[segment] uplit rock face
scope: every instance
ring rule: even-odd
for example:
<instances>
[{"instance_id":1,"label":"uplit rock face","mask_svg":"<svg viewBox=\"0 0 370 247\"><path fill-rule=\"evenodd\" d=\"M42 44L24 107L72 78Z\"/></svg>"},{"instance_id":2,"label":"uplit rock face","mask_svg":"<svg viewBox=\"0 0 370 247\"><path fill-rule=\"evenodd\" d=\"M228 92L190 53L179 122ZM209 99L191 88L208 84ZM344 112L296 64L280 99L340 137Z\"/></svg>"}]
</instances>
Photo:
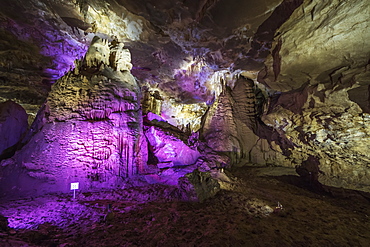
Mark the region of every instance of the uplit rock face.
<instances>
[{"instance_id":1,"label":"uplit rock face","mask_svg":"<svg viewBox=\"0 0 370 247\"><path fill-rule=\"evenodd\" d=\"M178 101L174 98L175 94L161 92L156 88L146 88L142 102L143 112L146 113L153 113L159 115L162 120L167 122L172 125L184 131L190 131L194 132L198 131L201 127L201 121L202 117L205 113L208 107L205 102L195 103L187 104L189 103L182 103ZM191 92L189 89L188 97L191 97Z\"/></svg>"},{"instance_id":2,"label":"uplit rock face","mask_svg":"<svg viewBox=\"0 0 370 247\"><path fill-rule=\"evenodd\" d=\"M280 132L293 142L295 147L291 151L291 155L282 159L275 160L275 164L286 166L293 166L300 165L311 156L317 157L319 163L318 167L319 171L318 177L319 181L325 184L334 186L365 190L369 191L370 179L369 167L370 163L369 145L370 141L370 115L363 113L360 107L355 103L348 99L348 95L346 90L330 92L327 96L324 102L318 97L313 94L309 94L301 114L296 114L291 110L285 109L281 106L276 106L272 112L262 118L264 122L275 129ZM316 91L315 87L312 91Z\"/></svg>"},{"instance_id":3,"label":"uplit rock face","mask_svg":"<svg viewBox=\"0 0 370 247\"><path fill-rule=\"evenodd\" d=\"M275 143L277 134L270 131L266 131L266 126L261 127L258 122L258 118L264 103L264 97L260 105L258 97L260 91L252 80L240 75L234 77L228 78L225 82L224 90L219 96L214 104L209 109L205 115L203 127L201 133L207 144L213 151L226 155L230 158L230 164L235 165L249 163L255 163L263 165L272 164L277 157L274 156L281 155L273 150L277 149L281 151L279 146Z\"/></svg>"},{"instance_id":4,"label":"uplit rock face","mask_svg":"<svg viewBox=\"0 0 370 247\"><path fill-rule=\"evenodd\" d=\"M28 127L27 115L24 109L19 105L11 101L7 101L0 104L0 157L5 157L12 154L15 150L15 146L19 143L25 134Z\"/></svg>"},{"instance_id":5,"label":"uplit rock face","mask_svg":"<svg viewBox=\"0 0 370 247\"><path fill-rule=\"evenodd\" d=\"M227 71L217 71L213 69L206 63L200 59L188 57L180 64L180 68L173 71L173 79L166 82L153 84L148 83L146 87L146 94L143 103L144 112L150 111L161 116L166 121L182 130L196 132L201 128L203 116L211 105L215 102L222 90L222 84L221 80L226 77Z\"/></svg>"},{"instance_id":6,"label":"uplit rock face","mask_svg":"<svg viewBox=\"0 0 370 247\"><path fill-rule=\"evenodd\" d=\"M202 138L204 138L207 144L213 151L221 153L232 156L235 155L234 162L237 163L241 155L242 149L239 137L232 110L232 101L230 93L226 91L221 94L216 102L212 106L208 111L205 117L204 125L202 129Z\"/></svg>"},{"instance_id":7,"label":"uplit rock face","mask_svg":"<svg viewBox=\"0 0 370 247\"><path fill-rule=\"evenodd\" d=\"M200 155L200 154L196 149L192 149L188 146L181 140L175 137L165 133L160 129L153 126L144 132L149 144L150 144L153 149L153 152L159 163L157 164L158 168L163 168L177 166L185 166L194 164Z\"/></svg>"},{"instance_id":8,"label":"uplit rock face","mask_svg":"<svg viewBox=\"0 0 370 247\"><path fill-rule=\"evenodd\" d=\"M365 31L369 25L368 17L369 3L362 1L343 2L339 1L324 2L320 1L306 1L276 33L271 55L266 62L266 67L259 75L259 80L271 89L278 91L270 99L268 112L262 118L263 122L274 129L280 136L284 136L294 145L287 148L279 146L290 155L278 155L273 160L274 164L286 166L302 166L323 184L370 191L370 175L369 168L370 164L369 147L370 139L369 116L369 74L368 67L370 46L369 45L370 33Z\"/></svg>"},{"instance_id":9,"label":"uplit rock face","mask_svg":"<svg viewBox=\"0 0 370 247\"><path fill-rule=\"evenodd\" d=\"M30 116L30 123L34 118L37 111L45 100L53 83L73 68L75 59L80 59L84 56L93 37L97 35L109 40L118 39L125 42L134 41L146 41L151 31L148 27L148 22L142 18L134 15L115 2L110 4L103 1L44 1L35 0L25 1L21 0L13 1L4 0L0 4L0 31L1 35L0 48L1 53L0 64L0 101L12 100L22 105Z\"/></svg>"},{"instance_id":10,"label":"uplit rock face","mask_svg":"<svg viewBox=\"0 0 370 247\"><path fill-rule=\"evenodd\" d=\"M0 42L0 49L2 53L0 60L0 99L9 99L15 101L23 106L30 115L32 121L37 112L37 110L45 100L50 90L51 84L70 70L74 60L80 58L85 54L88 44L93 36L83 38L83 33L76 29L67 25L60 16L56 17L55 12L51 10L50 2L46 4L41 1L35 1L2 1L0 4L1 8L0 15L0 29L2 39ZM73 11L67 11L66 12L73 13Z\"/></svg>"},{"instance_id":11,"label":"uplit rock face","mask_svg":"<svg viewBox=\"0 0 370 247\"><path fill-rule=\"evenodd\" d=\"M146 139L148 142L148 169L144 176L145 180L150 183L159 183L169 185L179 185L179 179L185 175L193 171L200 166L198 160L201 155L197 148L199 143L198 137L198 133L193 133L185 132L167 122L162 118L154 113L148 112L144 118L144 131Z\"/></svg>"},{"instance_id":12,"label":"uplit rock face","mask_svg":"<svg viewBox=\"0 0 370 247\"><path fill-rule=\"evenodd\" d=\"M264 75L264 82L270 87L275 90L282 91L287 91L300 88L307 83L311 85L326 84L326 87L333 87L337 85L341 87L349 87L354 84L358 84L357 80L358 74L363 73L368 63L370 46L369 42L366 41L370 39L370 33L363 30L369 29L369 2L365 1L357 0L349 2L344 2L339 0L327 2L317 0L313 1L306 1L302 6L296 10L288 21L284 23L276 33L275 41L271 50L272 54L266 63L267 65L267 75Z\"/></svg>"},{"instance_id":13,"label":"uplit rock face","mask_svg":"<svg viewBox=\"0 0 370 247\"><path fill-rule=\"evenodd\" d=\"M140 90L134 78L127 69L130 60L121 61L114 58L117 53L128 54L127 50L116 50L117 46L123 48L118 44L111 44L96 37L84 60L77 65L76 69L60 79L53 87L45 104L44 110L39 113L39 118L45 123L22 150L13 157L14 164L7 163L5 171L5 177L2 181L3 194L8 187L15 189L21 194L25 193L31 189L39 193L54 191L69 191L70 182L79 182L83 191L99 188L109 188L122 185L124 178L133 176L145 170L147 153L146 142L143 138L140 104ZM22 181L9 181L17 172L22 174ZM24 183L30 180L34 180L34 184L39 184L31 188ZM108 62L114 63L111 67Z\"/></svg>"},{"instance_id":14,"label":"uplit rock face","mask_svg":"<svg viewBox=\"0 0 370 247\"><path fill-rule=\"evenodd\" d=\"M251 45L255 42L251 38L262 22L271 14L281 1L277 0L240 2L236 0L228 1L204 1L196 2L159 0L151 1L126 0L114 1L81 1L16 0L18 1L3 0L0 4L0 31L3 39L0 43L1 58L0 65L3 69L0 72L0 100L11 99L21 104L34 119L38 109L44 101L52 83L72 69L74 60L79 59L84 55L91 40L96 35L109 40L117 39L125 43L133 54L133 75L139 79L141 84L151 83L167 90L170 84L178 84L181 91L169 92L168 99L175 97L175 104L169 100L165 102L165 108L170 109L174 104L176 111L169 111L179 122L174 121L173 125L192 125L195 130L200 124L194 124L190 121L179 121L194 111L199 115L204 113L204 88L192 92L190 87L181 89L183 83L187 84L193 79L178 80L174 76L174 72L182 71L184 63L192 64L192 60L202 60L205 64L204 68L223 69L232 66L235 60L246 56ZM186 107L187 114L180 114L181 109L185 108L182 104L186 100L197 101ZM201 100L188 95L203 95ZM31 92L33 97L27 97ZM213 99L211 93L208 98ZM198 81L195 86L199 88Z\"/></svg>"}]
</instances>

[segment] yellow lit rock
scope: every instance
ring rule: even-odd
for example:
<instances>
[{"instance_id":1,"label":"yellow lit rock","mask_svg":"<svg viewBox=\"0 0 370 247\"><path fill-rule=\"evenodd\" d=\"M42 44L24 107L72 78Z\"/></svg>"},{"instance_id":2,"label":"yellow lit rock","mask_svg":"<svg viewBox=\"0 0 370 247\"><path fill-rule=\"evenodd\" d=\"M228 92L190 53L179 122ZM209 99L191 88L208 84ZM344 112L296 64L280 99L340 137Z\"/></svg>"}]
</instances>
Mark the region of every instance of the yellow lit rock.
<instances>
[{"instance_id":1,"label":"yellow lit rock","mask_svg":"<svg viewBox=\"0 0 370 247\"><path fill-rule=\"evenodd\" d=\"M294 12L288 21L284 23L278 31L276 36L272 54L269 58L267 63L268 67L268 77L264 80L271 88L280 91L287 91L300 88L304 84L308 82L312 85L320 83L339 82L345 84L349 82L353 76L363 71L368 62L370 46L370 32L365 31L369 29L369 16L370 2L361 0L347 1L333 0L335 1L325 1L315 0L313 1L304 1L303 5Z\"/></svg>"}]
</instances>

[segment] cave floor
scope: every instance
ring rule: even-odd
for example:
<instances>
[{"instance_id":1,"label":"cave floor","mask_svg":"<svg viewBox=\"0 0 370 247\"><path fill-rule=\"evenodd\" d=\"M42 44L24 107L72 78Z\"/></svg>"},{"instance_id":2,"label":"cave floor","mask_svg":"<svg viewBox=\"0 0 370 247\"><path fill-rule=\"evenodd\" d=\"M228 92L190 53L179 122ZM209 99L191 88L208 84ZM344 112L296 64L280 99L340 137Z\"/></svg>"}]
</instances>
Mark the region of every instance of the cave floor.
<instances>
[{"instance_id":1,"label":"cave floor","mask_svg":"<svg viewBox=\"0 0 370 247\"><path fill-rule=\"evenodd\" d=\"M225 172L232 178L232 183L222 182L222 189L216 196L201 203L180 201L178 191L173 188L156 185L119 191L78 194L75 200L68 196L53 195L0 203L0 212L9 218L10 225L18 228L0 232L0 246L168 246L337 246L370 246L370 194L362 192L326 187L320 192L314 191L299 179L291 169L274 167L245 167ZM282 209L276 209L278 202L282 205Z\"/></svg>"}]
</instances>

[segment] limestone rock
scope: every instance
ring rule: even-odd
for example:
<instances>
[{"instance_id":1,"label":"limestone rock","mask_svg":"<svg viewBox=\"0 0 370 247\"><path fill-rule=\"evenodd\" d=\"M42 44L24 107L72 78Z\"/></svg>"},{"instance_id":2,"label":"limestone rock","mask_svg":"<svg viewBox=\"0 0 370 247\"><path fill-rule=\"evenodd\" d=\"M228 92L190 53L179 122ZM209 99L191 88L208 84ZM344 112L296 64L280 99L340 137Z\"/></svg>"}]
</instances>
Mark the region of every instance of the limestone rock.
<instances>
[{"instance_id":1,"label":"limestone rock","mask_svg":"<svg viewBox=\"0 0 370 247\"><path fill-rule=\"evenodd\" d=\"M188 174L181 178L180 177L179 186L180 190L189 198L186 199L193 201L198 201L202 202L208 198L213 197L220 189L220 185L216 179L213 179L209 172L201 172L197 170L192 171L194 172Z\"/></svg>"},{"instance_id":2,"label":"limestone rock","mask_svg":"<svg viewBox=\"0 0 370 247\"><path fill-rule=\"evenodd\" d=\"M207 109L209 104L213 102L219 93L220 81L214 81L213 78L216 73L202 61L188 59L190 61L183 62L182 69L175 70L173 77L170 81L152 85L148 84L146 87L146 92L144 96L143 104L144 112L152 112L160 116L169 123L185 131L190 131L197 132L201 127L201 120Z\"/></svg>"},{"instance_id":3,"label":"limestone rock","mask_svg":"<svg viewBox=\"0 0 370 247\"><path fill-rule=\"evenodd\" d=\"M370 6L368 1L357 0L344 2L339 0L325 2L318 0L312 1L305 1L301 8L297 8L288 21L284 23L276 33L275 41L272 48L272 53L267 62L266 70L262 71L260 75L260 81L262 81L272 89L284 92L300 88L306 83L312 85L328 83L346 85L353 83L353 77L362 72L368 63L368 56L370 33L365 31L369 28L368 10Z\"/></svg>"},{"instance_id":4,"label":"limestone rock","mask_svg":"<svg viewBox=\"0 0 370 247\"><path fill-rule=\"evenodd\" d=\"M259 131L257 117L256 87L253 81L242 76L237 77L226 83L233 88L225 88L212 105L204 117L203 126L201 133L208 146L215 152L229 156L231 164L235 165L241 163L260 162L263 160L255 157L263 156L263 152L258 147L260 138L257 133ZM264 160L261 164L265 164L270 161Z\"/></svg>"},{"instance_id":5,"label":"limestone rock","mask_svg":"<svg viewBox=\"0 0 370 247\"><path fill-rule=\"evenodd\" d=\"M37 193L56 191L68 192L71 182L79 182L81 190L89 191L98 188L110 188L122 185L125 178L133 176L144 171L146 165L147 149L146 142L143 138L142 125L139 97L140 90L134 78L129 71L118 71L109 66L109 60L105 58L108 44L104 41L95 38L95 45L93 44L87 55L87 59L77 65L75 70L63 77L54 85L45 105L45 110L40 112L44 125L30 140L25 147L14 156L15 164L6 166L2 183L2 193L6 193L6 188L13 187L21 194L33 189ZM35 185L31 188L25 184L32 180ZM9 181L20 173L22 178ZM131 61L125 61L126 65Z\"/></svg>"},{"instance_id":6,"label":"limestone rock","mask_svg":"<svg viewBox=\"0 0 370 247\"><path fill-rule=\"evenodd\" d=\"M91 43L91 44L85 56L85 60L84 61L88 67L99 67L103 64L109 65L109 66L117 71L130 71L132 68L131 59L131 55L128 49L124 49L124 44L115 40L110 43L108 40L102 39L97 36L95 36Z\"/></svg>"},{"instance_id":7,"label":"limestone rock","mask_svg":"<svg viewBox=\"0 0 370 247\"><path fill-rule=\"evenodd\" d=\"M154 113L150 112L149 113L148 111L147 116L148 121L152 121L155 120L159 122L162 122L160 121L164 122L165 120L160 116Z\"/></svg>"},{"instance_id":8,"label":"limestone rock","mask_svg":"<svg viewBox=\"0 0 370 247\"><path fill-rule=\"evenodd\" d=\"M291 148L291 155L279 158L275 160L275 164L279 164L285 166L290 166L301 165L311 156L318 160L318 181L324 184L340 187L369 191L370 189L370 177L369 172L370 158L369 151L370 135L369 114L363 113L360 107L355 103L349 100L347 90L344 89L339 91L326 92L325 101L322 101L319 97L315 96L315 89L308 97L304 105L302 114L296 114L291 111L280 106L275 108L272 112L262 117L264 122L283 134L294 143L294 148Z\"/></svg>"},{"instance_id":9,"label":"limestone rock","mask_svg":"<svg viewBox=\"0 0 370 247\"><path fill-rule=\"evenodd\" d=\"M153 183L166 185L175 186L179 186L181 180L185 175L190 173L197 169L197 165L195 163L194 165L186 166L179 166L165 167L161 168L159 172L149 174L145 174L144 177L148 183L153 184Z\"/></svg>"},{"instance_id":10,"label":"limestone rock","mask_svg":"<svg viewBox=\"0 0 370 247\"><path fill-rule=\"evenodd\" d=\"M78 178L86 189L119 185L125 177L135 176L143 171L155 180L171 184L195 167L207 171L212 168L246 163L269 164L305 168L307 161L314 159L318 169L314 171L321 183L365 190L369 186L368 127L370 109L369 96L369 38L368 1L273 0L259 1L176 1L156 0L88 1L31 0L27 1L3 1L0 5L0 99L13 99L24 107L30 115L34 114L46 97L52 84L67 72L73 70L55 84L23 144L30 142L14 158L2 161L5 188L46 190L67 190L67 183ZM258 82L266 86L263 93L256 87L257 83L251 81L265 61L265 67L258 75ZM145 137L142 130L141 108L150 124L145 127ZM73 65L74 59L83 57L91 40L93 40L84 60ZM146 168L147 151L150 155L151 174ZM93 38L96 34L105 39ZM117 40L125 40L125 46Z\"/></svg>"},{"instance_id":11,"label":"limestone rock","mask_svg":"<svg viewBox=\"0 0 370 247\"><path fill-rule=\"evenodd\" d=\"M149 143L153 148L153 151L159 162L160 168L176 166L185 166L194 164L200 155L200 153L196 150L192 149L181 140L169 134L166 134L164 131L157 127L152 126L148 130L144 131Z\"/></svg>"},{"instance_id":12,"label":"limestone rock","mask_svg":"<svg viewBox=\"0 0 370 247\"><path fill-rule=\"evenodd\" d=\"M320 167L319 169L320 163L317 157L310 155L307 160L304 161L303 160L302 165L296 167L296 171L301 177L304 181L308 182L313 186L317 185L318 183L318 179L320 171Z\"/></svg>"},{"instance_id":13,"label":"limestone rock","mask_svg":"<svg viewBox=\"0 0 370 247\"><path fill-rule=\"evenodd\" d=\"M209 147L213 150L217 152L231 153L232 152L240 152L241 149L238 138L237 128L235 123L232 109L233 109L231 96L229 92L225 92L220 95L218 99L212 106L208 111L205 117L204 124L202 130L202 135L206 142Z\"/></svg>"},{"instance_id":14,"label":"limestone rock","mask_svg":"<svg viewBox=\"0 0 370 247\"><path fill-rule=\"evenodd\" d=\"M280 138L284 137L285 143L290 144L284 146L281 141L277 140L270 145L271 150L265 152L272 163L278 165L293 167L297 166L297 171L307 180L314 180L327 185L370 191L370 179L369 172L370 158L368 152L370 140L368 122L369 114L369 91L368 52L370 48L368 40L370 33L363 31L368 29L369 24L368 15L369 3L359 0L348 2L337 1L324 2L315 0L313 1L304 1L301 7L296 9L291 16L276 32L270 55L265 63L266 67L259 73L258 81L266 85L270 93L269 108L262 116L262 121L274 130Z\"/></svg>"},{"instance_id":15,"label":"limestone rock","mask_svg":"<svg viewBox=\"0 0 370 247\"><path fill-rule=\"evenodd\" d=\"M19 105L11 101L7 101L0 104L0 158L10 155L15 151L16 146L21 140L24 136L27 130L28 126L28 120L27 122L28 117L26 111Z\"/></svg>"}]
</instances>

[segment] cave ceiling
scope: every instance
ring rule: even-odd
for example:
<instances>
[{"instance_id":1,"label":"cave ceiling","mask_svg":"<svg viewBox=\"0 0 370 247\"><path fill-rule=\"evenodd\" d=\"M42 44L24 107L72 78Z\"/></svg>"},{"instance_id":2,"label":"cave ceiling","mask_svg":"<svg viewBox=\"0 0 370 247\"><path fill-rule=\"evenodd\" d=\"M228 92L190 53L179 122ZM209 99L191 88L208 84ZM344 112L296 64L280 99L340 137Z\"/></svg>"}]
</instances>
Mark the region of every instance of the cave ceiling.
<instances>
[{"instance_id":1,"label":"cave ceiling","mask_svg":"<svg viewBox=\"0 0 370 247\"><path fill-rule=\"evenodd\" d=\"M369 112L365 97L368 74L364 72L368 63L368 44L369 32L365 32L368 28L369 4L358 1L344 5L338 0L329 5L315 2L303 4L303 0L229 1L224 0L182 1L127 0L113 1L82 1L45 0L17 1L4 0L0 1L1 60L1 100L13 99L27 108L28 112L33 112L41 105L54 82L72 68L75 60L83 57L94 35L110 40L117 39L125 44L132 54L133 73L143 85L149 84L175 96L176 100L183 103L211 101L212 93L208 93L184 100L192 96L180 89L184 87L178 77L183 71L199 70L206 64L207 70L196 78L222 70L235 71L243 71L253 77L261 70L259 81L276 91L287 91L299 89L310 80L309 84L327 83L326 88L337 83L340 78L345 88L352 85L357 78L358 84L350 93L351 100L356 100L365 111ZM173 92L169 89L168 84L179 84ZM353 47L357 47L358 52L353 52ZM346 18L349 14L357 18ZM351 5L350 13L345 10ZM321 64L317 70L316 61ZM318 29L323 35L317 36ZM335 56L339 49L341 55Z\"/></svg>"},{"instance_id":2,"label":"cave ceiling","mask_svg":"<svg viewBox=\"0 0 370 247\"><path fill-rule=\"evenodd\" d=\"M133 73L140 81L155 85L161 84L165 85L174 83L176 70L181 70L194 63L207 63L211 72L224 69L259 70L266 56L275 31L302 1L287 1L290 7L278 10L279 19L268 20L282 1L271 0L267 1L153 1L135 1L131 0L115 1L18 1L1 0L0 23L2 35L1 47L2 53L2 92L0 96L3 100L12 99L23 105L31 113L44 101L52 83L72 68L74 60L83 56L94 35L111 40L115 38L125 43L132 53ZM210 95L201 95L201 101L210 100ZM181 89L177 89L176 95L183 95ZM185 96L179 96L176 100L183 101ZM260 26L267 20L271 25Z\"/></svg>"}]
</instances>

